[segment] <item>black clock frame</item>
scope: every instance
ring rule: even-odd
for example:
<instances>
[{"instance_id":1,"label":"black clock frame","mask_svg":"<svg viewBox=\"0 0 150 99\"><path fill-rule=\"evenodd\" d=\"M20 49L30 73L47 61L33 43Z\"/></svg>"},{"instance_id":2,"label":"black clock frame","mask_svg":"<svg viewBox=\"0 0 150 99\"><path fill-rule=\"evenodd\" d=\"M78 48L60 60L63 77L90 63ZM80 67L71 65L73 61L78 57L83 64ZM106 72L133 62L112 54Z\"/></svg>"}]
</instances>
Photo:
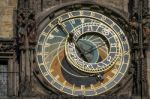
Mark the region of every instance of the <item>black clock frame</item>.
<instances>
[{"instance_id":1,"label":"black clock frame","mask_svg":"<svg viewBox=\"0 0 150 99\"><path fill-rule=\"evenodd\" d=\"M89 9L90 10L94 11L99 12L105 15L111 19L119 25L126 35L128 39L130 46L132 49L133 42L136 41L136 37L134 36L137 34L130 33L131 31L130 25L125 17L115 10L96 3L97 2L92 2L88 1L90 2L77 2L62 4L61 6L57 7L54 8L42 13L41 16L37 17L37 32L40 33L41 33L42 29L54 18L66 12L77 10ZM133 69L132 65L133 66L132 62L131 62L127 73L123 80L114 88L110 91L105 93L106 95L109 94L117 94L121 88L122 89L130 80L131 83L133 79L132 77L133 73L132 69ZM47 89L52 90L56 93L62 94L60 91L60 93L49 85L43 83L46 82L45 79L41 78L43 79L37 77ZM132 54L134 54L135 53L131 53L131 61L132 59ZM40 34L38 34L37 39L39 35ZM131 48L131 52L133 52L132 50ZM41 72L40 74L42 75Z\"/></svg>"}]
</instances>

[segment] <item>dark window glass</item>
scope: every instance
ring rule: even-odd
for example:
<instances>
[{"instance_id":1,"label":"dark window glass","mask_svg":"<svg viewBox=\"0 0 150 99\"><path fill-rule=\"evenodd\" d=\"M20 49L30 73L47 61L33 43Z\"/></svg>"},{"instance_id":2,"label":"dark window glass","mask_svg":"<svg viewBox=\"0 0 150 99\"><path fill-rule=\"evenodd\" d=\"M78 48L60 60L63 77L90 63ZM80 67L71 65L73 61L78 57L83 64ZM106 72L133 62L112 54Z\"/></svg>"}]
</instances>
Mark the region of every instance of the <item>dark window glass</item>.
<instances>
[{"instance_id":1,"label":"dark window glass","mask_svg":"<svg viewBox=\"0 0 150 99\"><path fill-rule=\"evenodd\" d=\"M8 79L7 75L8 77L7 70L7 65L0 64L0 96L7 96L7 80L8 82L7 77Z\"/></svg>"}]
</instances>

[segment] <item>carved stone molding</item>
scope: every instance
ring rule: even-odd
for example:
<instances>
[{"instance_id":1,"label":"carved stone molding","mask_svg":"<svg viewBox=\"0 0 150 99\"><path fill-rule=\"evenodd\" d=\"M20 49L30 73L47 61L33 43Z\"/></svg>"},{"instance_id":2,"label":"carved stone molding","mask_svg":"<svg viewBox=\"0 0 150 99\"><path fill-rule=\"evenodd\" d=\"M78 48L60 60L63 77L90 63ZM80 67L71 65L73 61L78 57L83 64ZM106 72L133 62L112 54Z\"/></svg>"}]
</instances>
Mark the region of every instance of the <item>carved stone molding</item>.
<instances>
[{"instance_id":1,"label":"carved stone molding","mask_svg":"<svg viewBox=\"0 0 150 99\"><path fill-rule=\"evenodd\" d=\"M15 44L13 40L0 40L0 52L14 52L15 50Z\"/></svg>"},{"instance_id":2,"label":"carved stone molding","mask_svg":"<svg viewBox=\"0 0 150 99\"><path fill-rule=\"evenodd\" d=\"M150 15L149 15L145 17L144 17L143 21L143 25L144 39L145 43L148 43L150 40Z\"/></svg>"},{"instance_id":3,"label":"carved stone molding","mask_svg":"<svg viewBox=\"0 0 150 99\"><path fill-rule=\"evenodd\" d=\"M35 43L36 35L36 29L35 16L35 12L33 10L27 9L21 9L17 10L17 35L19 40L18 43L24 45L26 40L27 38L28 40L28 42L31 43Z\"/></svg>"}]
</instances>

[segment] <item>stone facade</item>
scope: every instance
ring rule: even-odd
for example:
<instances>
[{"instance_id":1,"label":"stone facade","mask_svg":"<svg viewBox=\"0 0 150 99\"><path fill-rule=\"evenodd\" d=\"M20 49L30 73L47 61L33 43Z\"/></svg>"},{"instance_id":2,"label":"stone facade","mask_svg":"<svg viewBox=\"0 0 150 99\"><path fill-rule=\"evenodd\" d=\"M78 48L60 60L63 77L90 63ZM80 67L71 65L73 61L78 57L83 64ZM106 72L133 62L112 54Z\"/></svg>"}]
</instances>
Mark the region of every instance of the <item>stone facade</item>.
<instances>
[{"instance_id":1,"label":"stone facade","mask_svg":"<svg viewBox=\"0 0 150 99\"><path fill-rule=\"evenodd\" d=\"M128 11L128 0L91 0L97 2L100 4L105 5L106 5L113 8L118 9L121 11L123 11L127 13ZM63 3L73 2L70 0L43 0L43 8L46 9L51 7L56 6ZM84 1L82 0L72 0L75 1ZM85 2L88 1L92 1L90 0L84 0Z\"/></svg>"},{"instance_id":2,"label":"stone facade","mask_svg":"<svg viewBox=\"0 0 150 99\"><path fill-rule=\"evenodd\" d=\"M0 38L12 38L14 33L14 24L13 20L15 16L14 15L14 11L16 10L17 6L17 0L0 0L0 14L1 12L0 17L1 17L0 20ZM42 5L41 4L41 0L36 0L38 1L32 0L30 2L31 9L34 9L38 11L39 13L40 8L42 8L41 6L44 6L43 7L43 10L51 7L56 6L63 3L70 2L70 0L43 0L43 5ZM100 4L108 5L116 9L123 10L125 12L129 11L128 10L127 6L128 4L128 0L93 0L99 3ZM38 5L33 7L32 4L36 5ZM75 0L78 1L82 1L80 0ZM87 0L89 1L91 0Z\"/></svg>"},{"instance_id":3,"label":"stone facade","mask_svg":"<svg viewBox=\"0 0 150 99\"><path fill-rule=\"evenodd\" d=\"M148 71L147 69L148 73L148 81L150 87L150 48L150 46L147 52L147 63ZM150 94L150 88L149 86L149 96Z\"/></svg>"},{"instance_id":4,"label":"stone facade","mask_svg":"<svg viewBox=\"0 0 150 99\"><path fill-rule=\"evenodd\" d=\"M14 33L14 28L13 30L14 26L14 19L13 21L14 17L14 11L17 7L17 0L0 0L0 24L1 22L0 27L0 38L12 38Z\"/></svg>"},{"instance_id":5,"label":"stone facade","mask_svg":"<svg viewBox=\"0 0 150 99\"><path fill-rule=\"evenodd\" d=\"M103 3L110 6L123 11L126 12L128 12L128 0L97 0L97 2L102 3Z\"/></svg>"}]
</instances>

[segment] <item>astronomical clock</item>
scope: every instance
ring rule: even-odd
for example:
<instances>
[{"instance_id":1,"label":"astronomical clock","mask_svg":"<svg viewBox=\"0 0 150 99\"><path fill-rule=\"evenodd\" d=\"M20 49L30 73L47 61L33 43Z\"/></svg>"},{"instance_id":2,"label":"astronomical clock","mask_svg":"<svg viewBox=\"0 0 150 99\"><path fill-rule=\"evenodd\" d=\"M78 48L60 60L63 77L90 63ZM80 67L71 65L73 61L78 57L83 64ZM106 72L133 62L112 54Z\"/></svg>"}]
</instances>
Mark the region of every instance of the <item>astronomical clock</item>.
<instances>
[{"instance_id":1,"label":"astronomical clock","mask_svg":"<svg viewBox=\"0 0 150 99\"><path fill-rule=\"evenodd\" d=\"M62 93L69 95L76 96L91 96L102 95L108 93L116 87L122 80L126 74L130 66L130 45L128 37L128 32L120 24L116 19L109 14L109 9L105 9L97 5L90 4L86 4L81 7L77 4L68 5L61 7L56 10L51 11L44 20L46 20L44 24L40 29L36 47L36 59L38 67L43 77L49 84L50 88ZM106 10L108 13L104 13L104 10Z\"/></svg>"},{"instance_id":2,"label":"astronomical clock","mask_svg":"<svg viewBox=\"0 0 150 99\"><path fill-rule=\"evenodd\" d=\"M2 30L0 27L0 99L7 99L12 97L14 99L28 99L26 98L35 99L35 98L42 99L114 99L148 99L149 69L149 60L148 56L149 50L150 16L148 10L148 0L73 0L0 0L0 5L7 5L1 8L0 9L2 19L0 21L3 28ZM10 34L11 33L13 38L1 34Z\"/></svg>"}]
</instances>

